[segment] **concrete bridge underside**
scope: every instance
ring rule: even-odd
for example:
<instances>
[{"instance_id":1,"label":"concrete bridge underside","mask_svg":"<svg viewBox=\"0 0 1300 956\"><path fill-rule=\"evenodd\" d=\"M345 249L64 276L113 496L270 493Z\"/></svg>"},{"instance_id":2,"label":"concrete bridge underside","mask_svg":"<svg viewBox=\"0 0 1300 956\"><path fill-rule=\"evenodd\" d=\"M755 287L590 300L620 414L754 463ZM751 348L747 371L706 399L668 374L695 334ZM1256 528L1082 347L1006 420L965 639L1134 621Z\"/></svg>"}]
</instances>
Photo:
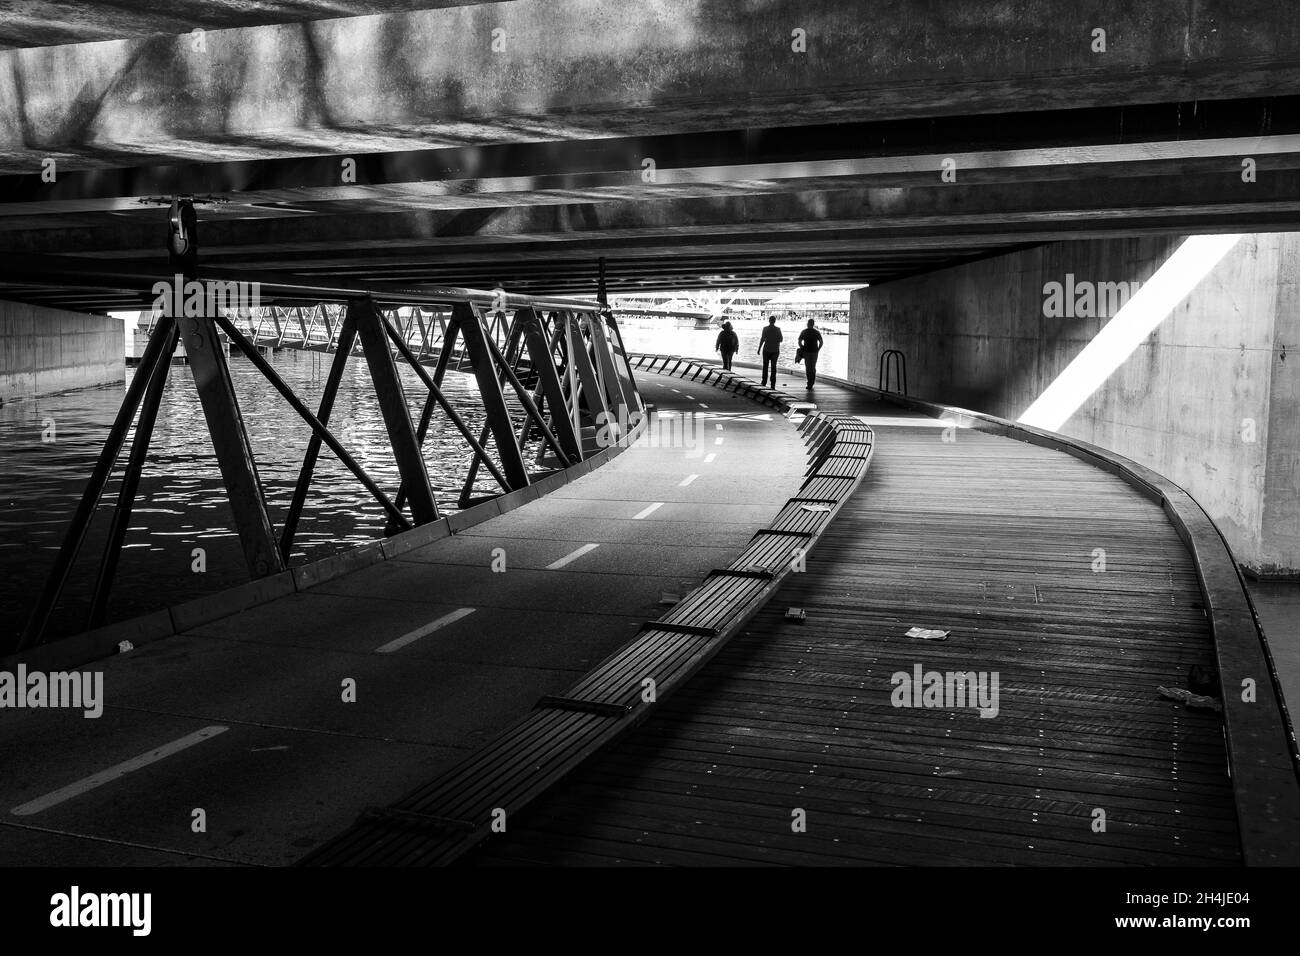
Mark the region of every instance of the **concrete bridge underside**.
<instances>
[{"instance_id":1,"label":"concrete bridge underside","mask_svg":"<svg viewBox=\"0 0 1300 956\"><path fill-rule=\"evenodd\" d=\"M611 0L518 0L325 19L359 5L295 5L291 23L260 23L279 8L226 3L205 18L184 3L163 14L126 3L100 13L13 23L0 37L0 105L0 294L76 308L137 304L138 296L58 288L59 258L92 257L120 269L159 265L160 208L140 201L187 192L223 200L200 208L202 263L247 271L570 293L594 291L597 259L606 258L610 292L655 288L877 281L976 256L1068 237L1290 228L1296 220L1300 26L1288 5L1105 3L1083 15L1054 1L967 4L941 24L902 1L871 5L780 0L749 7L707 1L628 6ZM38 47L34 42L111 36L121 40ZM1257 164L1255 181L1242 182L1243 159Z\"/></svg>"}]
</instances>

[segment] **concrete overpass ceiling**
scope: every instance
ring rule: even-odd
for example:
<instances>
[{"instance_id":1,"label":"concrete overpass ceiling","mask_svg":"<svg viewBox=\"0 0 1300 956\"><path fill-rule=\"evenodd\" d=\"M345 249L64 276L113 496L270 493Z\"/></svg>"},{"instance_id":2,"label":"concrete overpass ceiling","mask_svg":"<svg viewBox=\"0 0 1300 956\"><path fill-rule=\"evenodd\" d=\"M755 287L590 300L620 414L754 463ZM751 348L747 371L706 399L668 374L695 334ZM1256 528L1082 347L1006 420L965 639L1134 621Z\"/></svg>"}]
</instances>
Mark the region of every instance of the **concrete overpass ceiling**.
<instances>
[{"instance_id":1,"label":"concrete overpass ceiling","mask_svg":"<svg viewBox=\"0 0 1300 956\"><path fill-rule=\"evenodd\" d=\"M0 40L18 48L0 55L0 295L91 310L137 303L140 293L33 281L65 269L158 270L164 263L165 199L178 193L199 196L201 262L213 268L365 283L502 286L522 293L592 293L601 256L611 292L710 287L877 283L1022 246L1074 237L1294 229L1300 226L1300 40L1300 15L1287 4L1175 3L1100 3L1084 20L1051 0L967 3L940 23L915 4L892 0L865 18L855 4L778 0L757 7L701 0L645 6L599 0L387 5L377 16L367 3L177 3L157 11L133 2L102 5L15 3ZM795 31L805 33L805 50L791 49ZM1097 28L1106 30L1106 50L1095 50Z\"/></svg>"},{"instance_id":2,"label":"concrete overpass ceiling","mask_svg":"<svg viewBox=\"0 0 1300 956\"><path fill-rule=\"evenodd\" d=\"M172 36L197 29L216 30L369 15L452 6L467 6L490 0L169 0L164 4L142 0L118 0L114 2L22 2L7 0L0 4L0 49L28 48L156 36Z\"/></svg>"}]
</instances>

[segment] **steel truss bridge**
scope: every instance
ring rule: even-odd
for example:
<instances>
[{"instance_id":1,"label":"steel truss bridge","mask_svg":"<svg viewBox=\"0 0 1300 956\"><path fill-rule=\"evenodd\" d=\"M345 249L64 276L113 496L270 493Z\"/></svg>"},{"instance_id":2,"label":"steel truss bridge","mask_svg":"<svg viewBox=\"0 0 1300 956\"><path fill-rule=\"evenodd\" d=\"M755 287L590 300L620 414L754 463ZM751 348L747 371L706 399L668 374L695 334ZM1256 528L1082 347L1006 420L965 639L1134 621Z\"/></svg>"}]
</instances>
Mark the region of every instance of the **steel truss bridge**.
<instances>
[{"instance_id":1,"label":"steel truss bridge","mask_svg":"<svg viewBox=\"0 0 1300 956\"><path fill-rule=\"evenodd\" d=\"M646 411L613 313L604 301L441 287L392 288L315 286L242 275L238 281L257 280L261 296L297 304L193 316L158 315L151 323L149 340L76 509L48 579L11 651L41 645L110 480L125 449L126 461L86 619L87 630L105 623L107 605L175 349L184 346L222 475L250 578L260 578L286 570L322 447L331 450L387 515L390 534L439 519L440 515L422 449L435 415L443 415L471 452L458 504L462 508L525 487L555 470L575 464L634 429ZM283 525L274 527L230 372L224 339L244 355L312 431ZM401 482L395 490L380 487L330 428L333 405L348 362L355 354L366 361ZM182 201L173 205L169 241L172 275L79 272L68 281L84 286L145 292L179 274L188 281L230 282L231 275L198 270L194 208ZM318 406L310 409L261 353L267 345L332 353L333 358ZM443 391L449 369L473 374L485 424L475 432ZM422 410L414 416L398 369L411 368L420 382ZM481 470L499 490L485 497L472 495Z\"/></svg>"}]
</instances>

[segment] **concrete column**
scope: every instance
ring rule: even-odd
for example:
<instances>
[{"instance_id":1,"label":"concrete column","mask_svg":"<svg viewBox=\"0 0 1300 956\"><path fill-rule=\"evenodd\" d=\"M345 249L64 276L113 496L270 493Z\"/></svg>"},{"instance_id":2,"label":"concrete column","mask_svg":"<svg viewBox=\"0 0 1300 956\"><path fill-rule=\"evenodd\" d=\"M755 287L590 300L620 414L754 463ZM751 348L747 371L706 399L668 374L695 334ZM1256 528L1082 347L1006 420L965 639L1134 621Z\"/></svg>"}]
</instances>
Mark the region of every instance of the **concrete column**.
<instances>
[{"instance_id":1,"label":"concrete column","mask_svg":"<svg viewBox=\"0 0 1300 956\"><path fill-rule=\"evenodd\" d=\"M1223 530L1239 562L1262 574L1300 571L1300 387L1295 372L1300 342L1299 234L1268 233L1245 235L1080 406L1057 430L1145 463L1189 490ZM1114 307L1146 283L1186 237L1149 237L1055 243L854 292L851 300L849 377L875 386L880 350L897 347L906 353L912 394L1016 420L1111 320ZM1072 291L1064 315L1047 306L1048 282ZM1099 294L1123 282L1117 301ZM1092 305L1083 297L1085 284L1092 285Z\"/></svg>"}]
</instances>

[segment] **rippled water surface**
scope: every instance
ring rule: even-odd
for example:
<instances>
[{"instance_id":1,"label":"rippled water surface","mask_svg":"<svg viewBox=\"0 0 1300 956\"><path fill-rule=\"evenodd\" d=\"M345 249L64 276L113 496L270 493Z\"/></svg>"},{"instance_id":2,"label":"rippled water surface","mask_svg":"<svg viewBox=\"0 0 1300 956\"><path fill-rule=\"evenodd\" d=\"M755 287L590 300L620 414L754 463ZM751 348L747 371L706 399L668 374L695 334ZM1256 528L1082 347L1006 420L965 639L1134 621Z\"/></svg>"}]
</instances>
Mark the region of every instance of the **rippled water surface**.
<instances>
[{"instance_id":1,"label":"rippled water surface","mask_svg":"<svg viewBox=\"0 0 1300 956\"><path fill-rule=\"evenodd\" d=\"M246 581L248 576L189 367L172 367L113 592L109 619L116 620L177 603ZM19 630L45 578L134 370L126 368L122 386L82 390L0 405L0 635ZM231 369L277 533L282 525L311 432L249 362L233 356ZM379 505L328 450L323 448L295 542L294 564L321 557L382 536L386 517ZM391 498L397 492L398 476L364 359L351 359L330 422L336 436L350 425L345 446ZM111 481L50 633L81 631L119 482ZM435 412L424 454L441 509L454 511L471 452L440 412ZM271 359L279 373L314 412L332 356L283 349ZM449 371L443 390L476 435L483 421L473 376ZM418 416L425 392L413 372L402 371L413 417ZM206 572L193 571L195 548L206 551ZM479 491L496 490L488 476Z\"/></svg>"}]
</instances>

